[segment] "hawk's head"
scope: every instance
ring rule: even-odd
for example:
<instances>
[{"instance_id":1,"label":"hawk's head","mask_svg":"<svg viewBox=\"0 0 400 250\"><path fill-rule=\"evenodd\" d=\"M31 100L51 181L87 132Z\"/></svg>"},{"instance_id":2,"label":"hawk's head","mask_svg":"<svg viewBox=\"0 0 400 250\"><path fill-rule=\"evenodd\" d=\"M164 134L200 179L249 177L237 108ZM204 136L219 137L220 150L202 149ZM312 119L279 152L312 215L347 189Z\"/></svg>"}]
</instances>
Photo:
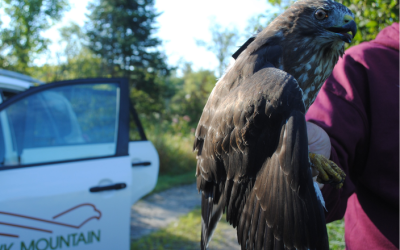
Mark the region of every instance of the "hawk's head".
<instances>
[{"instance_id":1,"label":"hawk's head","mask_svg":"<svg viewBox=\"0 0 400 250\"><path fill-rule=\"evenodd\" d=\"M342 41L350 43L356 34L357 28L354 19L354 14L345 6L332 0L303 0L295 3L286 10L282 17L292 19L293 29L299 35L303 37L311 36L319 42L333 42Z\"/></svg>"}]
</instances>

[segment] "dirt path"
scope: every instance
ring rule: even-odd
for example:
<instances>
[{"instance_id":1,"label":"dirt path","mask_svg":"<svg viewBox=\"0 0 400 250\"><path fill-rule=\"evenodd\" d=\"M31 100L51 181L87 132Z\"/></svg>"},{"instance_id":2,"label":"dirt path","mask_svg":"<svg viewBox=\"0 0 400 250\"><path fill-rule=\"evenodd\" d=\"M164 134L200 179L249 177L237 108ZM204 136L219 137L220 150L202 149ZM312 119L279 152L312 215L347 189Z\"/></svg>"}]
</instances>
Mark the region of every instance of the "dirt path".
<instances>
[{"instance_id":1,"label":"dirt path","mask_svg":"<svg viewBox=\"0 0 400 250\"><path fill-rule=\"evenodd\" d=\"M137 202L137 203L132 206L131 213L131 239L133 240L137 239L166 226L171 223L178 220L179 217L188 213L197 206L200 206L200 194L198 194L195 184L173 188L150 196ZM239 245L236 242L236 230L231 228L223 230L223 235L226 240L222 245L220 243L217 248L213 248L212 241L209 249L215 249L222 250L226 249L233 250L240 249Z\"/></svg>"}]
</instances>

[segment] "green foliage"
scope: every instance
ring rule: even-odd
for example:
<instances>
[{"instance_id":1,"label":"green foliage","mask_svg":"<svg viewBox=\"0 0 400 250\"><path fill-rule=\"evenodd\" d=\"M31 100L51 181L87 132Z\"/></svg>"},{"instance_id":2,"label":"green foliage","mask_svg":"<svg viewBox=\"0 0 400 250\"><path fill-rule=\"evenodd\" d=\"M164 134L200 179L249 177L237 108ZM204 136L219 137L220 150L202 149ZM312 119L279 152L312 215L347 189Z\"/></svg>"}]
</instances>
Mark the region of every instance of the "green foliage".
<instances>
[{"instance_id":1,"label":"green foliage","mask_svg":"<svg viewBox=\"0 0 400 250\"><path fill-rule=\"evenodd\" d=\"M146 130L146 134L154 134L162 136L168 134L184 138L189 136L193 137L195 129L200 118L202 111L210 93L212 90L217 80L213 72L208 70L201 70L194 72L191 68L190 64L186 64L181 78L174 75L165 79L163 87L164 97L164 108L150 113L139 112L141 120L144 124ZM132 89L131 96L135 103L136 109L141 110L152 105L157 105L146 92ZM189 147L191 151L193 141L191 141Z\"/></svg>"},{"instance_id":2,"label":"green foliage","mask_svg":"<svg viewBox=\"0 0 400 250\"><path fill-rule=\"evenodd\" d=\"M30 75L35 78L39 79L44 82L50 82L83 78L87 78L94 77L92 78L100 77L101 73L101 59L95 56L91 51L86 48L82 48L75 57L67 57L67 61L62 61L58 64L45 64L39 67L37 66L32 67L32 72Z\"/></svg>"},{"instance_id":3,"label":"green foliage","mask_svg":"<svg viewBox=\"0 0 400 250\"><path fill-rule=\"evenodd\" d=\"M71 22L66 26L62 27L59 30L61 38L61 40L66 44L63 55L64 54L68 59L71 59L75 57L78 57L87 44L88 42L88 38L82 29L77 23Z\"/></svg>"},{"instance_id":4,"label":"green foliage","mask_svg":"<svg viewBox=\"0 0 400 250\"><path fill-rule=\"evenodd\" d=\"M170 107L173 116L176 120L175 124L178 126L182 124L181 119L187 121L191 128L195 128L199 120L207 100L217 80L213 72L208 70L201 70L194 72L188 63L183 71L185 73L181 79L175 79L176 83L177 93L171 98ZM189 132L188 128L179 127L179 131Z\"/></svg>"},{"instance_id":5,"label":"green foliage","mask_svg":"<svg viewBox=\"0 0 400 250\"><path fill-rule=\"evenodd\" d=\"M143 68L152 67L155 69L162 69L162 59L159 51L150 52L148 48L154 48L162 43L159 39L151 37L154 26L155 18L159 15L155 13L153 0L136 1L132 0L120 0L114 1L98 0L97 3L90 3L88 8L91 13L87 16L90 20L85 26L87 34L89 38L89 47L96 54L100 55L107 67L105 68L112 77L117 74L116 69L123 71L131 71L136 67Z\"/></svg>"},{"instance_id":6,"label":"green foliage","mask_svg":"<svg viewBox=\"0 0 400 250\"><path fill-rule=\"evenodd\" d=\"M294 2L293 0L268 0L268 2L275 6L279 6L281 8L285 8Z\"/></svg>"},{"instance_id":7,"label":"green foliage","mask_svg":"<svg viewBox=\"0 0 400 250\"><path fill-rule=\"evenodd\" d=\"M156 148L159 156L160 162L160 169L159 171L160 175L174 175L185 174L191 172L194 177L194 173L196 166L196 162L195 154L193 150L194 135L186 135L175 133L167 129L160 129L160 127L145 127L147 137L153 144ZM192 182L196 181L193 178Z\"/></svg>"},{"instance_id":8,"label":"green foliage","mask_svg":"<svg viewBox=\"0 0 400 250\"><path fill-rule=\"evenodd\" d=\"M1 27L0 38L0 68L16 71L27 74L32 72L29 67L32 66L32 62L38 54L46 50L49 40L42 37L41 33L50 27L54 22L59 20L62 16L63 12L69 8L67 0L4 0L2 7L10 19L10 21L7 27Z\"/></svg>"},{"instance_id":9,"label":"green foliage","mask_svg":"<svg viewBox=\"0 0 400 250\"><path fill-rule=\"evenodd\" d=\"M327 224L328 236L329 240L330 250L340 250L345 248L344 229L344 220L338 220L340 221L335 221Z\"/></svg>"},{"instance_id":10,"label":"green foliage","mask_svg":"<svg viewBox=\"0 0 400 250\"><path fill-rule=\"evenodd\" d=\"M353 42L352 42L351 46L355 45L361 43L359 42L374 40L379 31L395 22L399 22L399 5L398 0L337 0L341 3L346 6L354 13L355 17L355 21L357 25L358 31Z\"/></svg>"},{"instance_id":11,"label":"green foliage","mask_svg":"<svg viewBox=\"0 0 400 250\"><path fill-rule=\"evenodd\" d=\"M139 113L148 115L145 119L150 119L152 114L163 115L165 108L165 102L169 95L169 87L166 85L167 77L163 75L160 75L155 72L149 72L148 69L138 68L133 71L129 77L129 80L131 84L131 90L130 99L134 102Z\"/></svg>"},{"instance_id":12,"label":"green foliage","mask_svg":"<svg viewBox=\"0 0 400 250\"><path fill-rule=\"evenodd\" d=\"M102 74L101 63L101 59L95 55L94 55L92 51L86 47L88 38L80 26L75 23L70 23L70 24L61 28L60 31L61 40L60 44L65 45L63 50L58 51L56 54L58 61L56 64L51 64L47 63L41 66L34 66L30 75L45 82L50 82L75 79L95 77L100 77Z\"/></svg>"}]
</instances>

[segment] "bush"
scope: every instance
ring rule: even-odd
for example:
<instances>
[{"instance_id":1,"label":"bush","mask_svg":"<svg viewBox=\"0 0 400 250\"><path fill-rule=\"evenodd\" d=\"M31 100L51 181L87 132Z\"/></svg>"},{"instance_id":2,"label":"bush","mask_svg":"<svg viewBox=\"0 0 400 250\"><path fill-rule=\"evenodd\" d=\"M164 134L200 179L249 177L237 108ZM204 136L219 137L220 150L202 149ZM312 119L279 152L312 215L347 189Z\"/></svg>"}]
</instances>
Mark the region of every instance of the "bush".
<instances>
[{"instance_id":1,"label":"bush","mask_svg":"<svg viewBox=\"0 0 400 250\"><path fill-rule=\"evenodd\" d=\"M175 134L168 131L157 131L157 130L152 133L148 133L148 139L152 141L158 152L160 160L160 174L170 174L170 175L187 173L190 172L195 172L196 162L195 154L192 149L193 145L194 136L179 134Z\"/></svg>"}]
</instances>

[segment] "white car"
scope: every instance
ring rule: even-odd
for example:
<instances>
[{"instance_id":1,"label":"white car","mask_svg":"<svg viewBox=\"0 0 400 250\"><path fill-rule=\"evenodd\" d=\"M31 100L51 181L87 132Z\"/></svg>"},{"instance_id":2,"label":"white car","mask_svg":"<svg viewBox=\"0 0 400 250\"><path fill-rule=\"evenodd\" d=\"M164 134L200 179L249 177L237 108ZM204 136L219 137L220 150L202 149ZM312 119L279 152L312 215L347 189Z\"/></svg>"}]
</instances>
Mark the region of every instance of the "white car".
<instances>
[{"instance_id":1,"label":"white car","mask_svg":"<svg viewBox=\"0 0 400 250\"><path fill-rule=\"evenodd\" d=\"M129 250L130 246L130 207L140 198L151 191L157 182L159 160L157 152L151 142L147 140L137 115L129 99L129 87L126 79L86 79L44 84L37 80L14 72L0 70L0 250L101 249Z\"/></svg>"}]
</instances>

